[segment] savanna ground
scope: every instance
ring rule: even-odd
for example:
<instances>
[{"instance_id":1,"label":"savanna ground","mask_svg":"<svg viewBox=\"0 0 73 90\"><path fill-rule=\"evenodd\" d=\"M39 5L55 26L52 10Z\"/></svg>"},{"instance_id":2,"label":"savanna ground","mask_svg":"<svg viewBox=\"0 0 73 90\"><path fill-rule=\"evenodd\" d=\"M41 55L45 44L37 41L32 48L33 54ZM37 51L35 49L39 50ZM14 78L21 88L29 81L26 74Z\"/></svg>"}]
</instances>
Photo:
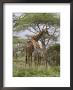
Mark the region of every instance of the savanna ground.
<instances>
[{"instance_id":1,"label":"savanna ground","mask_svg":"<svg viewBox=\"0 0 73 90\"><path fill-rule=\"evenodd\" d=\"M47 69L44 65L41 65L37 67L36 68L33 62L31 69L27 63L26 67L25 64L24 57L21 58L17 58L20 60L14 59L13 64L13 76L16 77L59 77L60 75L60 66L58 65L59 66L54 65L56 66L52 66L48 65Z\"/></svg>"}]
</instances>

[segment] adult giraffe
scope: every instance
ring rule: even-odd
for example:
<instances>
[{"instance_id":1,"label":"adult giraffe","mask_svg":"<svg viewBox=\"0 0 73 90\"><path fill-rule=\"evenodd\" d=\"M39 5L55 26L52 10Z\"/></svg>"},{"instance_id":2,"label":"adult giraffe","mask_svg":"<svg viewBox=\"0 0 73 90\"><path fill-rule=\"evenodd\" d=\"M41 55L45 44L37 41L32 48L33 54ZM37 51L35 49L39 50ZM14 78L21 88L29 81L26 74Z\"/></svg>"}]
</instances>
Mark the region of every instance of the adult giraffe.
<instances>
[{"instance_id":1,"label":"adult giraffe","mask_svg":"<svg viewBox=\"0 0 73 90\"><path fill-rule=\"evenodd\" d=\"M26 65L29 61L29 67L32 63L32 55L34 52L34 59L35 65L38 64L40 64L41 62L41 54L40 56L41 52L40 52L42 48L43 50L43 45L42 44L39 40L42 36L45 31L43 31L45 30L41 31L36 35L31 37L31 40L27 42L26 49ZM38 63L37 62L38 60Z\"/></svg>"}]
</instances>

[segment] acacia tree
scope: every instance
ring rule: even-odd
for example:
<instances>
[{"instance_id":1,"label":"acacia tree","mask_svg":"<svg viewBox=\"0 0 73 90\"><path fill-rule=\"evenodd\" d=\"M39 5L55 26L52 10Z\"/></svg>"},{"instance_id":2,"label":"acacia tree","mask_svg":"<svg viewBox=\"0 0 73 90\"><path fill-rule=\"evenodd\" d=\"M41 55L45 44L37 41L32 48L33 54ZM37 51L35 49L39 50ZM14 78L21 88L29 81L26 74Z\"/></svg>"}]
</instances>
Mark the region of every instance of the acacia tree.
<instances>
[{"instance_id":1,"label":"acacia tree","mask_svg":"<svg viewBox=\"0 0 73 90\"><path fill-rule=\"evenodd\" d=\"M17 32L23 30L27 30L25 29L29 30L29 31L34 33L34 35L35 35L40 32L45 31L45 32L40 39L40 40L45 48L48 44L49 44L50 40L54 42L55 40L55 43L58 37L59 37L59 33L56 32L59 32L60 22L60 18L59 14L55 13L28 13L24 14L24 13L18 18L15 17L13 21L14 22L13 26L13 30L14 32L17 31Z\"/></svg>"}]
</instances>

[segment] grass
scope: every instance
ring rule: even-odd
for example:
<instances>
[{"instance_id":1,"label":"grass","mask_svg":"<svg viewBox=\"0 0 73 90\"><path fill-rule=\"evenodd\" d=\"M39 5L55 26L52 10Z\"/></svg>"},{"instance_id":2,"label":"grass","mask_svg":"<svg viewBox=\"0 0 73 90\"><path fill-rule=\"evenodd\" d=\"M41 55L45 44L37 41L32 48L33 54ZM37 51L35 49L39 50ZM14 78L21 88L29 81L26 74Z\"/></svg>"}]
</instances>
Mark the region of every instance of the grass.
<instances>
[{"instance_id":1,"label":"grass","mask_svg":"<svg viewBox=\"0 0 73 90\"><path fill-rule=\"evenodd\" d=\"M20 60L17 61L16 59L14 62L13 60L13 76L16 77L59 77L60 75L60 66L48 66L46 69L45 66L40 66L35 68L34 63L32 68L29 68L28 64L25 68L25 62Z\"/></svg>"}]
</instances>

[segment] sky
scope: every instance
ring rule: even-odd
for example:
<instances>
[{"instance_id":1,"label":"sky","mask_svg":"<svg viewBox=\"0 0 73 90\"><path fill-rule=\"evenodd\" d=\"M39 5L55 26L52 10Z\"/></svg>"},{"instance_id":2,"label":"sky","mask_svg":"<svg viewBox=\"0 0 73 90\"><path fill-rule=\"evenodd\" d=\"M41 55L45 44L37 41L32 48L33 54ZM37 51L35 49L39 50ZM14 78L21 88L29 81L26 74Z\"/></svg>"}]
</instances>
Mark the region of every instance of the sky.
<instances>
[{"instance_id":1,"label":"sky","mask_svg":"<svg viewBox=\"0 0 73 90\"><path fill-rule=\"evenodd\" d=\"M33 33L27 30L23 31L17 32L13 32L13 36L18 36L24 39L25 37L26 39L26 35L35 35Z\"/></svg>"}]
</instances>

